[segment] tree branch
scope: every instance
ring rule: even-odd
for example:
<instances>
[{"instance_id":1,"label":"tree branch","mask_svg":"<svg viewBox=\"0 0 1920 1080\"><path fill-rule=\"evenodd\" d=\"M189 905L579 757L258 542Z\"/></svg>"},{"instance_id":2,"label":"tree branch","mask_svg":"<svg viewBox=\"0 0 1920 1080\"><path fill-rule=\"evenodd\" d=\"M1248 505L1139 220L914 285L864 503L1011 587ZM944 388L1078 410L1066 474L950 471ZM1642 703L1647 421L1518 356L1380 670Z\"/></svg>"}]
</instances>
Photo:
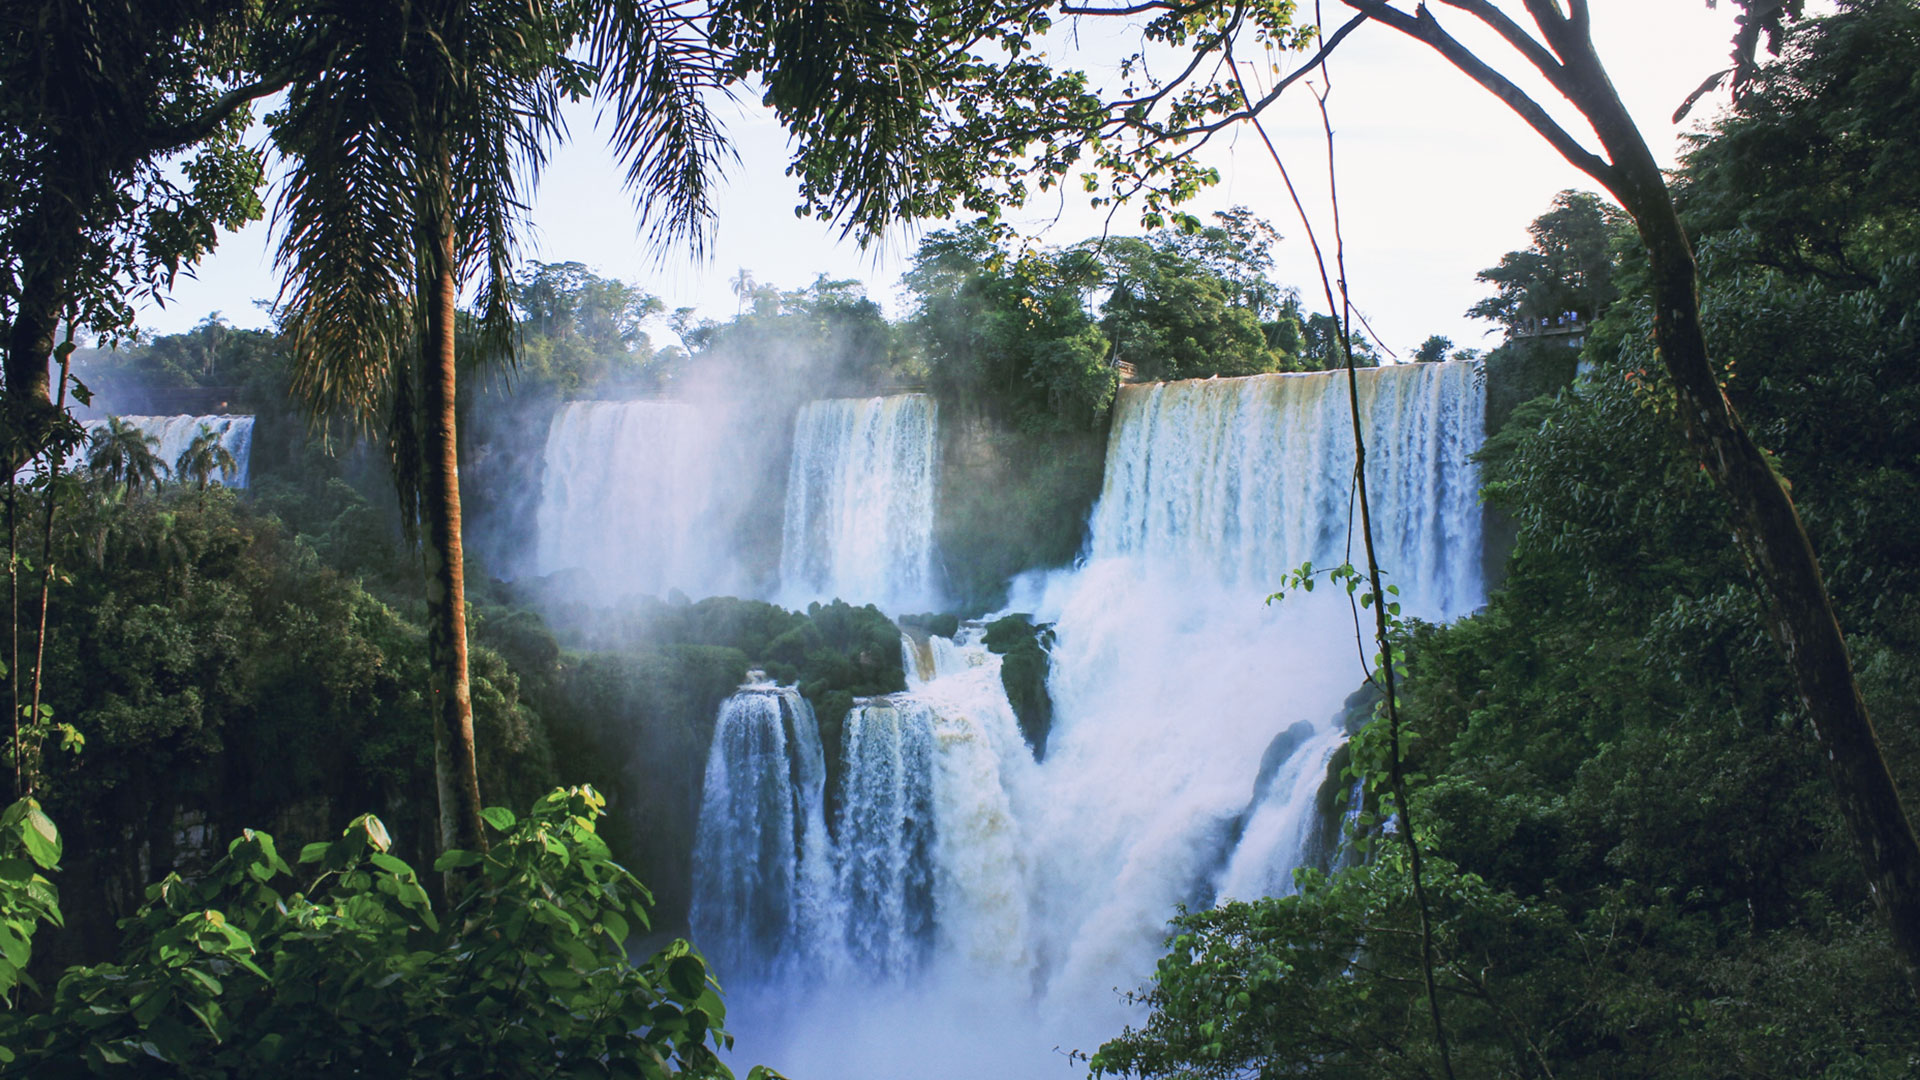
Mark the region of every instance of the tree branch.
<instances>
[{"instance_id":1,"label":"tree branch","mask_svg":"<svg viewBox=\"0 0 1920 1080\"><path fill-rule=\"evenodd\" d=\"M1618 172L1611 163L1589 151L1567 132L1536 102L1516 85L1482 61L1441 27L1423 4L1416 16L1406 14L1383 0L1341 0L1346 4L1372 18L1432 47L1451 63L1507 105L1569 162L1618 196Z\"/></svg>"},{"instance_id":2,"label":"tree branch","mask_svg":"<svg viewBox=\"0 0 1920 1080\"><path fill-rule=\"evenodd\" d=\"M1522 27L1487 0L1440 0L1446 5L1467 12L1496 31L1534 66L1549 76L1561 66L1553 54Z\"/></svg>"},{"instance_id":3,"label":"tree branch","mask_svg":"<svg viewBox=\"0 0 1920 1080\"><path fill-rule=\"evenodd\" d=\"M1194 8L1199 5L1170 3L1166 0L1146 0L1144 2L1126 6L1113 8L1086 7L1081 5L1063 4L1060 9L1063 14L1079 16L1128 16L1146 13L1152 11L1180 11Z\"/></svg>"},{"instance_id":4,"label":"tree branch","mask_svg":"<svg viewBox=\"0 0 1920 1080\"><path fill-rule=\"evenodd\" d=\"M284 89L293 81L294 72L282 68L257 80L231 89L199 116L177 124L150 129L145 135L146 153L158 153L178 149L200 141L210 135L221 124L227 121L241 106Z\"/></svg>"}]
</instances>

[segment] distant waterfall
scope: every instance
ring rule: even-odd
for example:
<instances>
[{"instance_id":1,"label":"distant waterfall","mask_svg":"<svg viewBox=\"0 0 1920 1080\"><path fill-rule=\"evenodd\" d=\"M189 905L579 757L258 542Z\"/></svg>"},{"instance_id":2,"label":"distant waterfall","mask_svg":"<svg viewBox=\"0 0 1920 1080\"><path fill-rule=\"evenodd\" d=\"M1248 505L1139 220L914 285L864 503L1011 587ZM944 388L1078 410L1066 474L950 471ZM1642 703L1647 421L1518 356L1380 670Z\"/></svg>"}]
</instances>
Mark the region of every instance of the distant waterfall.
<instances>
[{"instance_id":1,"label":"distant waterfall","mask_svg":"<svg viewBox=\"0 0 1920 1080\"><path fill-rule=\"evenodd\" d=\"M250 452L255 418L250 415L181 415L131 415L116 417L155 440L154 452L170 473L174 471L180 457L198 435L203 425L217 436L222 446L234 459L235 469L217 469L211 478L227 488L247 488L250 477ZM62 470L68 471L85 466L91 443L83 442L63 461ZM82 421L89 438L108 427L107 418ZM34 469L30 464L15 474L23 480L32 475Z\"/></svg>"},{"instance_id":2,"label":"distant waterfall","mask_svg":"<svg viewBox=\"0 0 1920 1080\"><path fill-rule=\"evenodd\" d=\"M813 709L796 690L763 683L746 685L721 705L706 769L694 860L695 886L691 922L705 950L737 970L763 973L788 951L791 943L817 933L814 907L830 858L822 797L826 769Z\"/></svg>"},{"instance_id":3,"label":"distant waterfall","mask_svg":"<svg viewBox=\"0 0 1920 1080\"><path fill-rule=\"evenodd\" d=\"M857 700L843 721L842 786L831 841L826 836L814 715L794 689L751 683L723 704L708 762L697 843L694 929L703 947L747 974L880 979L911 978L937 949L954 953L983 970L997 973L1026 955L1025 858L1008 792L1009 753L1032 766L999 678L999 658L986 651L974 626L957 642L937 637L927 646L908 692ZM922 650L906 640L909 657Z\"/></svg>"},{"instance_id":4,"label":"distant waterfall","mask_svg":"<svg viewBox=\"0 0 1920 1080\"><path fill-rule=\"evenodd\" d=\"M802 406L796 418L782 535L781 594L790 606L838 598L854 604L874 603L890 611L929 610L937 606L938 592L933 572L932 543L937 449L937 410L934 400L923 393L874 398L821 400Z\"/></svg>"},{"instance_id":5,"label":"distant waterfall","mask_svg":"<svg viewBox=\"0 0 1920 1080\"><path fill-rule=\"evenodd\" d=\"M1030 824L1042 955L1053 958L1045 997L1069 1016L1117 980L1127 986L1150 973L1164 919L1175 904L1286 892L1315 832L1315 799L1343 736L1335 716L1363 675L1354 620L1340 589L1294 590L1274 605L1264 602L1305 561L1322 569L1364 557L1357 537L1348 538L1354 456L1346 377L1340 372L1202 380L1123 388L1115 408L1103 487L1082 566L1040 580L1019 602L1056 626L1050 681L1056 715L1043 771L1049 781L1045 806ZM1477 364L1402 365L1357 373L1377 550L1409 613L1437 619L1465 614L1481 603L1479 482L1471 456L1483 437L1484 396ZM1299 732L1262 787L1255 777L1277 734Z\"/></svg>"},{"instance_id":6,"label":"distant waterfall","mask_svg":"<svg viewBox=\"0 0 1920 1080\"><path fill-rule=\"evenodd\" d=\"M731 520L722 497L724 470L717 444L725 427L689 404L651 401L584 401L563 405L551 421L545 446L534 573L546 574L576 568L589 574L594 595L610 600L625 594L663 595L674 587L696 597L740 590L739 573L728 552Z\"/></svg>"}]
</instances>

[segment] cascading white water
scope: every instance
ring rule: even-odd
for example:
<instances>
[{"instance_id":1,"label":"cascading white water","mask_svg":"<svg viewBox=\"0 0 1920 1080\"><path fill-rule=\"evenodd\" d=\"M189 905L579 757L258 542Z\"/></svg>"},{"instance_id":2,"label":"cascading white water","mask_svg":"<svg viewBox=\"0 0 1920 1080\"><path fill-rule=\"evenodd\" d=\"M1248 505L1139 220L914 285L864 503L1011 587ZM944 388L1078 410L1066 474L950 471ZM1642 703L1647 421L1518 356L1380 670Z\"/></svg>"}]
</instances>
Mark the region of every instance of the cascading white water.
<instances>
[{"instance_id":1,"label":"cascading white water","mask_svg":"<svg viewBox=\"0 0 1920 1080\"><path fill-rule=\"evenodd\" d=\"M216 469L211 478L225 487L246 488L249 482L251 444L255 418L250 415L179 415L160 416L130 415L116 417L155 440L153 452L171 473L176 471L180 458L204 427L217 436L221 445L234 459L235 469ZM108 427L109 419L94 419L81 422L89 437L62 462L62 471L70 471L84 465L87 460L92 436ZM33 474L33 466L29 465L16 474L22 481Z\"/></svg>"},{"instance_id":2,"label":"cascading white water","mask_svg":"<svg viewBox=\"0 0 1920 1080\"><path fill-rule=\"evenodd\" d=\"M547 574L569 569L585 570L597 597L611 600L627 594L663 595L674 587L694 597L739 592L742 578L725 538L732 522L723 493L722 423L688 403L649 401L581 401L561 406L550 423L546 444L533 573Z\"/></svg>"},{"instance_id":3,"label":"cascading white water","mask_svg":"<svg viewBox=\"0 0 1920 1080\"><path fill-rule=\"evenodd\" d=\"M885 397L821 400L805 404L796 416L782 536L780 597L791 607L838 598L854 604L872 603L892 612L933 610L939 603L933 567L932 543L937 447L937 408L932 398L921 393Z\"/></svg>"},{"instance_id":4,"label":"cascading white water","mask_svg":"<svg viewBox=\"0 0 1920 1080\"><path fill-rule=\"evenodd\" d=\"M177 472L180 459L204 428L216 436L222 447L234 458L235 468L230 471L222 469L214 471L213 478L227 487L244 488L248 483L252 434L255 418L249 415L172 415L168 416L127 416L119 418L159 440L156 453L167 466ZM91 422L88 427L104 426L104 422Z\"/></svg>"},{"instance_id":5,"label":"cascading white water","mask_svg":"<svg viewBox=\"0 0 1920 1080\"><path fill-rule=\"evenodd\" d=\"M1345 732L1331 724L1291 749L1262 791L1257 787L1246 824L1218 881L1218 893L1225 897L1245 899L1289 894L1293 889L1292 872L1308 863L1312 836L1318 825L1314 808L1331 759L1345 739Z\"/></svg>"},{"instance_id":6,"label":"cascading white water","mask_svg":"<svg viewBox=\"0 0 1920 1080\"><path fill-rule=\"evenodd\" d=\"M836 834L838 922L844 929L843 945L850 960L863 972L881 976L903 975L917 967L930 941L933 922L931 846L933 839L933 715L921 702L904 695L856 703L844 720L845 768Z\"/></svg>"},{"instance_id":7,"label":"cascading white water","mask_svg":"<svg viewBox=\"0 0 1920 1080\"><path fill-rule=\"evenodd\" d=\"M825 764L814 711L796 689L760 682L747 684L721 705L706 768L694 861L695 884L691 923L706 952L733 971L750 976L767 976L792 955L791 944L817 932L822 889L831 856L823 808Z\"/></svg>"},{"instance_id":8,"label":"cascading white water","mask_svg":"<svg viewBox=\"0 0 1920 1080\"><path fill-rule=\"evenodd\" d=\"M1117 993L1147 981L1175 905L1285 892L1315 830L1315 797L1343 735L1335 716L1362 676L1353 614L1341 590L1296 591L1272 606L1265 601L1302 562L1324 568L1346 560L1353 451L1343 373L1210 380L1125 388L1116 407L1102 491L1081 565L1016 582L1014 606L1055 625L1049 686L1055 714L1043 765L1033 761L999 683L999 659L977 645L977 630L908 648L909 692L888 699L893 716L925 713L932 733L932 951L884 996L831 972L802 995L776 984L743 1005L753 1031L748 1055L793 1073L861 1077L1052 1076L1065 1060L1048 1048L1090 1049L1140 1014ZM1482 602L1476 477L1469 456L1481 441L1482 395L1477 367L1455 362L1359 373L1378 552L1410 615L1448 619ZM848 742L846 790L860 788L867 751ZM873 779L893 784L899 758L886 754ZM866 842L841 829L839 860Z\"/></svg>"},{"instance_id":9,"label":"cascading white water","mask_svg":"<svg viewBox=\"0 0 1920 1080\"><path fill-rule=\"evenodd\" d=\"M1157 565L1192 565L1223 586L1273 590L1286 572L1309 560L1323 567L1363 556L1348 544L1349 523L1358 521L1351 499L1354 450L1345 374L1327 373L1200 380L1124 388L1116 403L1104 488L1092 522L1090 560L1132 556ZM1477 364L1454 362L1362 370L1357 381L1369 466L1369 486L1376 548L1382 567L1408 600L1407 612L1448 618L1480 604L1478 484L1468 457L1483 437L1484 401Z\"/></svg>"}]
</instances>

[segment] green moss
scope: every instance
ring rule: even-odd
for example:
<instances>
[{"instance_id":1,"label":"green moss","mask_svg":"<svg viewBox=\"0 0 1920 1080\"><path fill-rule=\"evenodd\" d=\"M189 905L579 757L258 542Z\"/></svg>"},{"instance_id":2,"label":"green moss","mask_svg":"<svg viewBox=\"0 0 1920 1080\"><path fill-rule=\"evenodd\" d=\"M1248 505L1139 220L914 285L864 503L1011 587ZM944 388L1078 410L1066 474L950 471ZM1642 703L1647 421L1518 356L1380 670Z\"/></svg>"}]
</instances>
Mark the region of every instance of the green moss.
<instances>
[{"instance_id":1,"label":"green moss","mask_svg":"<svg viewBox=\"0 0 1920 1080\"><path fill-rule=\"evenodd\" d=\"M942 401L941 476L935 520L935 538L950 599L956 611L977 615L1005 605L1007 580L1023 571L1067 565L1083 547L1087 517L1102 485L1106 431L1021 432L988 412Z\"/></svg>"},{"instance_id":2,"label":"green moss","mask_svg":"<svg viewBox=\"0 0 1920 1080\"><path fill-rule=\"evenodd\" d=\"M1036 759L1043 759L1052 717L1052 707L1046 684L1049 668L1047 649L1053 642L1052 624L1035 625L1028 614L1013 614L988 624L983 643L992 651L1002 656L1001 679L1024 736Z\"/></svg>"}]
</instances>

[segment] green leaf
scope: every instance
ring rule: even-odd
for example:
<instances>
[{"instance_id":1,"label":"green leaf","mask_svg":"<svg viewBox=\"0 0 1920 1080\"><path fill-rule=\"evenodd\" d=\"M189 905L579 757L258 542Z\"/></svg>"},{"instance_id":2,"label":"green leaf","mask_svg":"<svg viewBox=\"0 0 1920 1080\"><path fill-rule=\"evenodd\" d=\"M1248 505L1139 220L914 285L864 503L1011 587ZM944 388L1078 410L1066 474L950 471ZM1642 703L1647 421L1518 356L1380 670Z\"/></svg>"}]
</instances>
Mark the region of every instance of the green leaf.
<instances>
[{"instance_id":1,"label":"green leaf","mask_svg":"<svg viewBox=\"0 0 1920 1080\"><path fill-rule=\"evenodd\" d=\"M446 851L437 858L433 865L434 871L441 872L474 866L482 862L484 858L479 853L457 849Z\"/></svg>"},{"instance_id":2,"label":"green leaf","mask_svg":"<svg viewBox=\"0 0 1920 1080\"><path fill-rule=\"evenodd\" d=\"M672 988L684 998L697 998L705 986L705 966L699 958L691 955L681 955L673 959L668 965L668 981Z\"/></svg>"},{"instance_id":3,"label":"green leaf","mask_svg":"<svg viewBox=\"0 0 1920 1080\"><path fill-rule=\"evenodd\" d=\"M21 834L29 854L38 865L45 869L55 869L61 853L61 842L55 825L40 809L36 803L27 808Z\"/></svg>"},{"instance_id":4,"label":"green leaf","mask_svg":"<svg viewBox=\"0 0 1920 1080\"><path fill-rule=\"evenodd\" d=\"M481 815L485 821L495 829L502 832L512 829L516 823L515 814L503 807L489 807L481 810Z\"/></svg>"},{"instance_id":5,"label":"green leaf","mask_svg":"<svg viewBox=\"0 0 1920 1080\"><path fill-rule=\"evenodd\" d=\"M410 877L414 875L413 868L403 860L384 852L376 852L369 860L376 866L400 877Z\"/></svg>"}]
</instances>

